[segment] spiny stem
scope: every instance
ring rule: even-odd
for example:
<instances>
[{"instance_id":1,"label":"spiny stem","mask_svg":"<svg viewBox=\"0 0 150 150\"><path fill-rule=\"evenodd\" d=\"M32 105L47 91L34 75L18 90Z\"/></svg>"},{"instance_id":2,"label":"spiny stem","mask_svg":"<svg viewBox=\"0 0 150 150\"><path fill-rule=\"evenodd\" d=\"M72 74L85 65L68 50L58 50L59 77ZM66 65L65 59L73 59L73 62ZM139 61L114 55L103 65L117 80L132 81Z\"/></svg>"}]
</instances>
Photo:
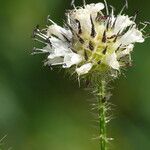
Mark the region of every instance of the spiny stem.
<instances>
[{"instance_id":1,"label":"spiny stem","mask_svg":"<svg viewBox=\"0 0 150 150\"><path fill-rule=\"evenodd\" d=\"M101 150L107 150L107 144L106 146L107 142L106 129L106 110L107 112L106 105L106 81L104 80L102 80L101 83L98 88L99 92L98 95L99 111L99 117L100 125L99 123L100 127L99 125L100 129L100 144Z\"/></svg>"}]
</instances>

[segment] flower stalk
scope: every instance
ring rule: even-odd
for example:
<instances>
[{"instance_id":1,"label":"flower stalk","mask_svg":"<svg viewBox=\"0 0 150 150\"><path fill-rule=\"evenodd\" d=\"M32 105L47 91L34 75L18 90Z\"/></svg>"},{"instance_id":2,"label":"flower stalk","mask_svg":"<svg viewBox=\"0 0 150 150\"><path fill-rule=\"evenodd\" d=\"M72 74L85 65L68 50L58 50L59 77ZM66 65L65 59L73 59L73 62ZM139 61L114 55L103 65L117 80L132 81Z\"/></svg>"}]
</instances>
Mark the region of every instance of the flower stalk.
<instances>
[{"instance_id":1,"label":"flower stalk","mask_svg":"<svg viewBox=\"0 0 150 150\"><path fill-rule=\"evenodd\" d=\"M99 110L99 120L100 136L100 146L101 150L106 150L107 148L107 132L106 134L107 130L106 129L107 119L105 118L107 118L106 114L107 116L106 99L106 81L104 80L102 80L101 83L98 88L99 92L98 93L98 102L99 108L98 106Z\"/></svg>"}]
</instances>

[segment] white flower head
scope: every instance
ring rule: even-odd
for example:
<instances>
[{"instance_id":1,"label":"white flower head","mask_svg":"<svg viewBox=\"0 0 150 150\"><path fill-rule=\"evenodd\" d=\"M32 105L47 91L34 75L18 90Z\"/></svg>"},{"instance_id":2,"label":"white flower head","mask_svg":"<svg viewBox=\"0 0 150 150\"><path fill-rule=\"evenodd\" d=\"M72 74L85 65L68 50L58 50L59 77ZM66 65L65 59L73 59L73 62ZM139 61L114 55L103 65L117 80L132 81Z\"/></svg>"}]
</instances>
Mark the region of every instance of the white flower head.
<instances>
[{"instance_id":1,"label":"white flower head","mask_svg":"<svg viewBox=\"0 0 150 150\"><path fill-rule=\"evenodd\" d=\"M103 72L108 71L112 72L117 71L124 67L131 62L130 54L132 51L136 42L140 43L144 42L143 33L142 34L143 29L139 30L135 22L135 17L130 17L127 15L121 13L117 15L114 15L114 11L112 7L110 13L105 0L105 4L101 3L84 4L84 7L75 7L73 2L74 9L67 11L66 16L67 20L64 27L58 25L48 18L51 23L46 29L40 30L38 26L34 32L35 39L45 44L45 46L41 49L34 49L34 53L48 53L47 62L46 60L45 65L51 65L49 66L59 65L63 68L74 68L74 72L76 72L78 76L82 76L89 73L96 72ZM106 8L106 11L103 9Z\"/></svg>"}]
</instances>

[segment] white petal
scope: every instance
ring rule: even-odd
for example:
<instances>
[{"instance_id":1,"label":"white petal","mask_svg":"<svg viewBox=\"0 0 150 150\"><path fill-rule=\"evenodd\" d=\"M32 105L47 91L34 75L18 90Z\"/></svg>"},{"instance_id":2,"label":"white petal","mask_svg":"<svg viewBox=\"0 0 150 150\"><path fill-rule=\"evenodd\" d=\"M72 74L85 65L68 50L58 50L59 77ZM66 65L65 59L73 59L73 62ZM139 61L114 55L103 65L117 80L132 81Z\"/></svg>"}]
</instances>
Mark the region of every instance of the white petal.
<instances>
[{"instance_id":1,"label":"white petal","mask_svg":"<svg viewBox=\"0 0 150 150\"><path fill-rule=\"evenodd\" d=\"M81 67L76 69L76 71L79 76L82 75L87 74L92 68L93 64L92 63L88 63L81 66Z\"/></svg>"},{"instance_id":2,"label":"white petal","mask_svg":"<svg viewBox=\"0 0 150 150\"><path fill-rule=\"evenodd\" d=\"M78 64L83 60L82 56L79 55L74 53L71 58L71 62L74 64Z\"/></svg>"},{"instance_id":3,"label":"white petal","mask_svg":"<svg viewBox=\"0 0 150 150\"><path fill-rule=\"evenodd\" d=\"M119 70L119 66L120 67L118 60L117 62L117 56L115 52L114 53L106 57L106 61L107 65L114 69Z\"/></svg>"},{"instance_id":4,"label":"white petal","mask_svg":"<svg viewBox=\"0 0 150 150\"><path fill-rule=\"evenodd\" d=\"M144 40L142 32L135 28L130 29L132 30L126 31L128 32L124 34L119 41L122 45L126 45L131 44L137 42L141 43L145 41Z\"/></svg>"},{"instance_id":5,"label":"white petal","mask_svg":"<svg viewBox=\"0 0 150 150\"><path fill-rule=\"evenodd\" d=\"M51 37L50 40L52 44L52 47L55 48L60 48L61 45L62 47L67 48L69 46L68 43L58 39L54 37Z\"/></svg>"},{"instance_id":6,"label":"white petal","mask_svg":"<svg viewBox=\"0 0 150 150\"><path fill-rule=\"evenodd\" d=\"M73 38L72 37L72 35L71 31L61 27L56 24L54 24L48 27L47 35L49 38L52 34L57 36L62 39L64 39L63 35L64 35L69 39Z\"/></svg>"},{"instance_id":7,"label":"white petal","mask_svg":"<svg viewBox=\"0 0 150 150\"><path fill-rule=\"evenodd\" d=\"M54 37L51 37L50 40L52 44L52 49L51 53L57 57L62 56L64 56L69 53L72 52L71 49L68 48L69 46L67 43L60 40Z\"/></svg>"},{"instance_id":8,"label":"white petal","mask_svg":"<svg viewBox=\"0 0 150 150\"><path fill-rule=\"evenodd\" d=\"M53 51L50 46L51 45L45 45L47 46L43 47L43 50L49 52L53 52Z\"/></svg>"},{"instance_id":9,"label":"white petal","mask_svg":"<svg viewBox=\"0 0 150 150\"><path fill-rule=\"evenodd\" d=\"M98 12L102 10L103 8L104 10L104 4L102 3L98 3L96 4L90 4L85 6L85 8L81 8L77 9L76 10L71 12L70 14L70 18L73 20L74 20L78 19L76 20L80 21L81 27L83 32L87 33L85 34L90 34L91 30L91 25L92 27L90 17L91 15L93 20L95 20L96 17ZM75 23L71 22L71 25L74 29L75 24L74 26Z\"/></svg>"},{"instance_id":10,"label":"white petal","mask_svg":"<svg viewBox=\"0 0 150 150\"><path fill-rule=\"evenodd\" d=\"M123 57L129 54L130 54L134 47L134 45L133 44L129 44L126 48L126 49L118 53L117 56L119 58Z\"/></svg>"},{"instance_id":11,"label":"white petal","mask_svg":"<svg viewBox=\"0 0 150 150\"><path fill-rule=\"evenodd\" d=\"M59 57L56 57L52 59L48 57L48 61L43 64L46 65L59 65L63 64L63 58Z\"/></svg>"},{"instance_id":12,"label":"white petal","mask_svg":"<svg viewBox=\"0 0 150 150\"><path fill-rule=\"evenodd\" d=\"M105 7L103 3L99 3L93 4L95 3L87 5L86 4L85 8L87 11L96 13L104 9L104 7Z\"/></svg>"},{"instance_id":13,"label":"white petal","mask_svg":"<svg viewBox=\"0 0 150 150\"><path fill-rule=\"evenodd\" d=\"M48 59L53 59L57 56L53 53L51 53L48 57Z\"/></svg>"},{"instance_id":14,"label":"white petal","mask_svg":"<svg viewBox=\"0 0 150 150\"><path fill-rule=\"evenodd\" d=\"M56 48L54 51L54 53L57 57L60 56L58 57L62 56L66 56L64 55L68 54L69 51L71 51L67 48L63 48L65 47L60 46L60 48Z\"/></svg>"},{"instance_id":15,"label":"white petal","mask_svg":"<svg viewBox=\"0 0 150 150\"><path fill-rule=\"evenodd\" d=\"M135 23L129 19L131 18L127 17L129 16L127 16L121 15L117 16L115 25L114 30L114 34L117 34L119 31L120 33L124 30L129 26Z\"/></svg>"},{"instance_id":16,"label":"white petal","mask_svg":"<svg viewBox=\"0 0 150 150\"><path fill-rule=\"evenodd\" d=\"M70 54L66 54L64 58L64 63L63 67L66 68L72 67L71 66L76 64L76 65L80 63L82 61L82 57L80 55L73 53L68 53Z\"/></svg>"}]
</instances>

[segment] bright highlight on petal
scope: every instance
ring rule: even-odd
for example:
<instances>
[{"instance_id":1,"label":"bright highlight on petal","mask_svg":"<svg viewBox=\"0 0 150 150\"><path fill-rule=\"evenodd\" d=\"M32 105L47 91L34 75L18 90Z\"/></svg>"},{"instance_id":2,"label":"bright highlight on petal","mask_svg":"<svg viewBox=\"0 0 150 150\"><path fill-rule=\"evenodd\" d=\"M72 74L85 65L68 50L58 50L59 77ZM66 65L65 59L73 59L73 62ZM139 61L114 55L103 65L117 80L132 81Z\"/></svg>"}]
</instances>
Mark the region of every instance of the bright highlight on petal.
<instances>
[{"instance_id":1,"label":"bright highlight on petal","mask_svg":"<svg viewBox=\"0 0 150 150\"><path fill-rule=\"evenodd\" d=\"M82 61L82 57L80 55L73 53L69 53L71 54L65 55L64 59L64 63L63 67L65 68L69 68L73 65L77 65L78 64Z\"/></svg>"},{"instance_id":2,"label":"bright highlight on petal","mask_svg":"<svg viewBox=\"0 0 150 150\"><path fill-rule=\"evenodd\" d=\"M81 66L81 67L76 69L76 71L79 76L82 75L87 74L91 69L93 65L90 63L86 64L85 64Z\"/></svg>"},{"instance_id":3,"label":"bright highlight on petal","mask_svg":"<svg viewBox=\"0 0 150 150\"><path fill-rule=\"evenodd\" d=\"M112 53L114 54L109 55L106 59L107 64L112 68L118 70L119 70L119 66L120 67L118 60L117 62L117 57L116 53Z\"/></svg>"}]
</instances>

